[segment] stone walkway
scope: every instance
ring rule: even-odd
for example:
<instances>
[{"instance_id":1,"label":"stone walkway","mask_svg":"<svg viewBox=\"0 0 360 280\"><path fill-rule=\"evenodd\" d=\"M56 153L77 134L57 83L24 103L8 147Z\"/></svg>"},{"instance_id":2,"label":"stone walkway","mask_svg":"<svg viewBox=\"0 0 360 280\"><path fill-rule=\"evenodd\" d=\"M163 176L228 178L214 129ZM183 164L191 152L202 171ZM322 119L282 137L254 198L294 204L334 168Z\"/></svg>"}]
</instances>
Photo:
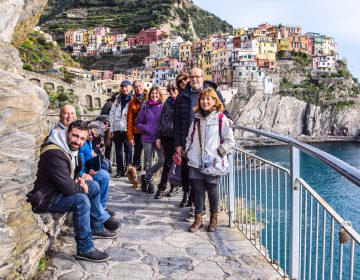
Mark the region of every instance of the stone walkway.
<instances>
[{"instance_id":1,"label":"stone walkway","mask_svg":"<svg viewBox=\"0 0 360 280\"><path fill-rule=\"evenodd\" d=\"M191 224L184 220L189 208L179 208L178 204L181 199L181 193L176 197L157 200L153 199L153 195L145 194L140 191L133 190L125 178L118 180L112 180L108 204L109 208L116 211L116 217L122 225L118 230L118 237L113 240L95 240L95 245L98 249L103 250L110 254L111 260L104 263L95 263L74 260L75 244L72 232L65 234L62 245L57 251L47 271L51 275L49 279L84 279L88 280L123 279L265 279L280 279L277 273L267 264L263 258L236 228L228 228L226 221L226 216L222 212L218 230L214 233L207 233L208 217L203 228L194 234L187 232L188 228Z\"/></svg>"}]
</instances>

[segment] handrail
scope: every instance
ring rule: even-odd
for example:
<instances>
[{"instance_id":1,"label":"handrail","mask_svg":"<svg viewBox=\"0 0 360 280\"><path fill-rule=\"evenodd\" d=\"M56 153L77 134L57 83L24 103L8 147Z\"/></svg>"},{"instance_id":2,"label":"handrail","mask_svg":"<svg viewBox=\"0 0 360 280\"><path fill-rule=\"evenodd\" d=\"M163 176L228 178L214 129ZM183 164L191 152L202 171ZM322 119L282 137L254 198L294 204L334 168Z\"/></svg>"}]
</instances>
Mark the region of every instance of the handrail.
<instances>
[{"instance_id":1,"label":"handrail","mask_svg":"<svg viewBox=\"0 0 360 280\"><path fill-rule=\"evenodd\" d=\"M354 167L343 161L319 149L295 139L285 136L279 135L272 133L260 130L239 125L231 125L232 128L238 129L246 131L280 141L291 145L295 147L309 155L315 158L338 172L343 176L359 187L360 187L360 171Z\"/></svg>"}]
</instances>

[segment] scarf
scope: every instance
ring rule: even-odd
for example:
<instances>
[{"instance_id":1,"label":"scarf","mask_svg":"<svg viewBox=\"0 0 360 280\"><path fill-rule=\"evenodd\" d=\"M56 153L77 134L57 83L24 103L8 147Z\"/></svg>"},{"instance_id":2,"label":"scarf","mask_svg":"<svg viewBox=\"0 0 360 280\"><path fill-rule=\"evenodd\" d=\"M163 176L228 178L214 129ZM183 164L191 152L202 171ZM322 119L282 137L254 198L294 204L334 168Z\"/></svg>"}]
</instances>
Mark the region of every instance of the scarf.
<instances>
[{"instance_id":1,"label":"scarf","mask_svg":"<svg viewBox=\"0 0 360 280\"><path fill-rule=\"evenodd\" d=\"M122 94L120 95L121 107L123 110L127 104L131 99L131 94L126 94L128 95Z\"/></svg>"},{"instance_id":2,"label":"scarf","mask_svg":"<svg viewBox=\"0 0 360 280\"><path fill-rule=\"evenodd\" d=\"M150 100L147 101L147 104L150 106L155 106L160 104L162 102L160 101L154 101L150 99Z\"/></svg>"},{"instance_id":3,"label":"scarf","mask_svg":"<svg viewBox=\"0 0 360 280\"><path fill-rule=\"evenodd\" d=\"M176 98L177 97L170 97L172 96L168 97L167 102L172 108L175 102Z\"/></svg>"},{"instance_id":4,"label":"scarf","mask_svg":"<svg viewBox=\"0 0 360 280\"><path fill-rule=\"evenodd\" d=\"M63 151L65 153L69 155L71 159L71 178L74 178L74 174L77 163L78 151L74 151L70 150L70 149L67 142L66 134L67 130L53 130L53 131L49 137L48 142L49 143L54 144L60 147Z\"/></svg>"}]
</instances>

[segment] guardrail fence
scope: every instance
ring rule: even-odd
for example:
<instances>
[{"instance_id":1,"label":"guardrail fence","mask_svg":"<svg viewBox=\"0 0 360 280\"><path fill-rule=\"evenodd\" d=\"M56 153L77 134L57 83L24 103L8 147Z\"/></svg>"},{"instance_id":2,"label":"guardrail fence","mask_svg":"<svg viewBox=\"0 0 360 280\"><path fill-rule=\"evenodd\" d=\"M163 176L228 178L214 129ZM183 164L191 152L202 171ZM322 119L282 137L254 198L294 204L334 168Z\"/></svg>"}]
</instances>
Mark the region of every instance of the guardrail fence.
<instances>
[{"instance_id":1,"label":"guardrail fence","mask_svg":"<svg viewBox=\"0 0 360 280\"><path fill-rule=\"evenodd\" d=\"M333 156L311 146L290 138L240 126L234 126L235 129L240 129L287 143L290 147L290 170L261 158L242 149L234 148L229 160L231 166L229 175L222 178L219 186L221 207L228 213L230 226L236 226L279 273L284 279L360 279L360 235L351 227L351 223L341 218L300 176L300 150L332 168L358 186L360 186L360 174L358 170Z\"/></svg>"}]
</instances>

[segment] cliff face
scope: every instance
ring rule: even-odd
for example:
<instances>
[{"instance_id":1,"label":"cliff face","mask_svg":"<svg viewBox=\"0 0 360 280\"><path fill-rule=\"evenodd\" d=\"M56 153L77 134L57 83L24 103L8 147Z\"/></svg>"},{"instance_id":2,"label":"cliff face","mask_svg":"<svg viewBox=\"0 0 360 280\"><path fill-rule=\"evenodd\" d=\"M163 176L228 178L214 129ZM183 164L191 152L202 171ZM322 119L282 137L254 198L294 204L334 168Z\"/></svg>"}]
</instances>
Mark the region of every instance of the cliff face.
<instances>
[{"instance_id":1,"label":"cliff face","mask_svg":"<svg viewBox=\"0 0 360 280\"><path fill-rule=\"evenodd\" d=\"M0 24L3 28L0 32L0 139L1 146L0 153L0 227L1 231L0 246L0 277L7 279L27 278L36 271L39 259L43 254L46 247L49 243L45 225L38 215L34 215L25 199L26 193L32 188L37 168L37 151L44 133L45 122L44 118L48 101L46 94L43 90L21 76L22 64L17 50L13 45L19 45L32 30L36 23L47 0L14 0L2 0L0 7Z\"/></svg>"},{"instance_id":2,"label":"cliff face","mask_svg":"<svg viewBox=\"0 0 360 280\"><path fill-rule=\"evenodd\" d=\"M359 85L350 78L338 79L340 78L330 78L314 80L309 80L307 71L292 65L292 63L285 63L280 70L280 81L287 81L285 82L280 82L280 89L272 94L266 94L258 90L257 91L245 86L240 88L237 94L233 98L231 103L229 109L237 124L251 127L283 135L292 136L309 136L313 137L336 136L357 136L360 131L360 94ZM237 136L252 137L255 135L248 132L242 133L237 131Z\"/></svg>"}]
</instances>

